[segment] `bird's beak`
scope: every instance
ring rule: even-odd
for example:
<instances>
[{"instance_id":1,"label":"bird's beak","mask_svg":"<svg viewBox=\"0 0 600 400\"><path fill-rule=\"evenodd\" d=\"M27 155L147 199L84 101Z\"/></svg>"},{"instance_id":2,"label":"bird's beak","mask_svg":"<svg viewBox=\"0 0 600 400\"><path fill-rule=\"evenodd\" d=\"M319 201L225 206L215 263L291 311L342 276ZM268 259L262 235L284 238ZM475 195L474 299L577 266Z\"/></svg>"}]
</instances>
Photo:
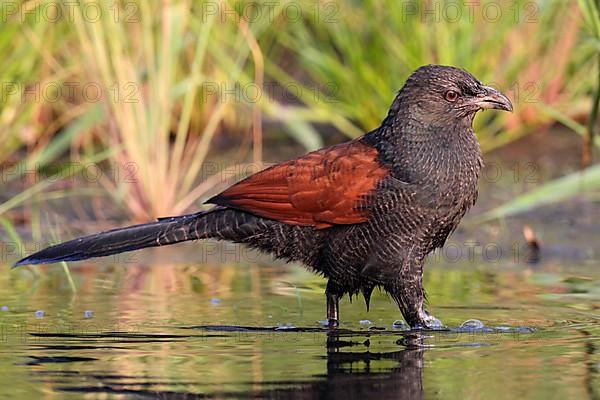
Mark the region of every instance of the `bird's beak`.
<instances>
[{"instance_id":1,"label":"bird's beak","mask_svg":"<svg viewBox=\"0 0 600 400\"><path fill-rule=\"evenodd\" d=\"M511 102L508 97L503 94L495 89L491 87L485 86L484 89L485 90L484 94L478 96L474 99L473 104L477 105L482 109L498 109L513 112L513 106Z\"/></svg>"}]
</instances>

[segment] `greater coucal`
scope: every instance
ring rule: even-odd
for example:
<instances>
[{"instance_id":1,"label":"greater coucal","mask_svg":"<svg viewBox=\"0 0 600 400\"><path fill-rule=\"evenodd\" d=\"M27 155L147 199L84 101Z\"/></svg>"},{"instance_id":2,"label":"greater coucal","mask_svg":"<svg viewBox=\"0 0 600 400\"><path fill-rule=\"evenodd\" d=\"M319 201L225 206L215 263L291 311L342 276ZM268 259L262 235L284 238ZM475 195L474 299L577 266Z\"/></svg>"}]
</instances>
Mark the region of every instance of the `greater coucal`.
<instances>
[{"instance_id":1,"label":"greater coucal","mask_svg":"<svg viewBox=\"0 0 600 400\"><path fill-rule=\"evenodd\" d=\"M477 183L483 163L479 145L472 127L472 122L477 111L491 108L512 111L511 101L495 89L485 86L465 70L447 66L429 65L420 68L411 75L397 95L380 127L352 141L321 149L271 167L246 178L206 202L218 205L210 210L188 215L160 219L155 222L112 230L87 236L49 247L19 261L15 266L80 260L196 239L213 238L246 244L284 259L302 262L328 279L326 289L327 317L331 326L338 325L338 302L342 295L363 293L367 306L374 287L381 287L393 297L410 327L441 328L442 323L424 309L423 266L427 254L443 245L477 197Z\"/></svg>"}]
</instances>

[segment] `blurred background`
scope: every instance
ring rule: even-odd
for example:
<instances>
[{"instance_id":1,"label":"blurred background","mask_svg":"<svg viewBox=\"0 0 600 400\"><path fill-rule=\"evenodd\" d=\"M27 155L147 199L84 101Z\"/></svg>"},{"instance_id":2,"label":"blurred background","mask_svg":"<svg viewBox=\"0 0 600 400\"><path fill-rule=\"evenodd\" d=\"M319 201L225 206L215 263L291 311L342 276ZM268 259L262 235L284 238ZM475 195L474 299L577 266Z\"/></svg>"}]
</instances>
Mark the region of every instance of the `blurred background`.
<instances>
[{"instance_id":1,"label":"blurred background","mask_svg":"<svg viewBox=\"0 0 600 400\"><path fill-rule=\"evenodd\" d=\"M552 334L523 353L511 340L489 355L500 364L517 365L513 378L497 376L491 365L465 364L485 374L481 380L454 373L446 380L440 375L448 365L434 355L421 383L410 390L465 396L464 385L497 395L495 388L508 386L534 396L595 394L595 341L578 347L570 337L594 337L600 296L598 261L600 181L597 122L600 93L600 23L598 3L594 0L436 1L365 0L221 1L1 1L0 5L0 241L5 274L0 274L1 322L15 337L19 325L27 335L39 324L51 333L63 333L63 325L94 316L94 333L120 331L119 326L136 326L136 332L170 332L173 326L215 323L232 325L311 326L324 315L324 281L295 265L287 265L237 246L208 242L187 244L69 265L18 269L8 273L9 264L45 245L102 229L203 209L203 201L253 171L317 148L351 139L377 127L408 75L421 65L433 63L460 66L513 100L515 113L480 112L474 126L486 160L478 203L444 249L429 259L425 281L434 313L451 327L473 317L493 326L546 328ZM215 384L233 391L267 390L264 382L308 380L332 371L310 355L324 353L323 338L304 339L308 353L295 360L295 341L250 340L249 348L230 343L195 342L131 345L107 361L97 347L90 349L91 366L58 349L60 342L35 348L18 336L18 347L5 353L6 380L23 381L23 395L39 394L40 387L28 385L33 370L13 367L24 359L45 362L58 351L65 362L55 369L86 371L99 386L108 384L92 372L122 368L126 379L109 384L133 390L127 378L163 375L173 370L164 384L147 383L167 393L179 384L190 393L212 393ZM389 327L400 315L385 295L378 295L368 315L361 301L341 305L347 328L365 329L377 325ZM571 367L524 376L522 372L550 361ZM199 371L193 378L210 386L184 386L189 368ZM37 376L51 393L57 382L45 375ZM226 357L222 368L206 372L218 357ZM553 382L556 377L569 376L569 389ZM287 362L273 355L273 349L291 354ZM423 354L408 353L411 363L422 361ZM452 349L443 357L468 356ZM189 356L190 346L206 358ZM348 373L336 363L335 373Z\"/></svg>"},{"instance_id":2,"label":"blurred background","mask_svg":"<svg viewBox=\"0 0 600 400\"><path fill-rule=\"evenodd\" d=\"M522 150L539 135L545 146L563 148L565 130L580 147L571 154L552 154L557 163L564 157L582 157L581 164L588 167L591 144L583 148L594 129L598 78L598 17L594 1L562 1L516 2L506 6L484 0L465 5L455 2L283 2L279 3L176 1L61 4L54 2L3 3L2 59L1 151L3 186L0 214L6 221L29 224L40 207L52 207L56 198L90 205L90 219L129 219L141 221L198 209L204 199L247 171L231 166L246 163L276 162L324 145L354 138L378 126L407 75L420 66L431 63L454 65L467 69L483 81L503 90L515 102L515 114L483 113L476 120L476 132L487 155L521 141L514 149ZM564 176L581 165L565 165ZM515 157L523 165L532 158ZM230 168L229 180L220 172Z\"/></svg>"}]
</instances>

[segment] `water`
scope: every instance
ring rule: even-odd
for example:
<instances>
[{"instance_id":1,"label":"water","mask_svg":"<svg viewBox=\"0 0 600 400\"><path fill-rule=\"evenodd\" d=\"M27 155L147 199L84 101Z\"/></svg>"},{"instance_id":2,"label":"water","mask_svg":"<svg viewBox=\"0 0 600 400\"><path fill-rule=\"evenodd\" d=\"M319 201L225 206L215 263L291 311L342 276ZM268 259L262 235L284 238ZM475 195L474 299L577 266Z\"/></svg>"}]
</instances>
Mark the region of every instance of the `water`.
<instances>
[{"instance_id":1,"label":"water","mask_svg":"<svg viewBox=\"0 0 600 400\"><path fill-rule=\"evenodd\" d=\"M193 261L163 262L194 248L185 246L167 252L150 250L134 262L73 263L72 272L78 291L73 295L60 266L34 270L21 269L0 275L1 370L0 395L13 398L178 398L325 398L362 399L370 395L380 398L507 398L597 398L600 394L600 329L598 308L600 304L600 274L594 263L566 266L551 261L535 266L505 262L488 265L434 265L427 268L425 280L433 313L453 330L442 332L410 332L400 323L397 308L383 293L374 294L370 312L366 312L362 298L341 301L341 329L332 334L319 323L324 318L324 281L296 266L264 265L252 262L200 263Z\"/></svg>"}]
</instances>

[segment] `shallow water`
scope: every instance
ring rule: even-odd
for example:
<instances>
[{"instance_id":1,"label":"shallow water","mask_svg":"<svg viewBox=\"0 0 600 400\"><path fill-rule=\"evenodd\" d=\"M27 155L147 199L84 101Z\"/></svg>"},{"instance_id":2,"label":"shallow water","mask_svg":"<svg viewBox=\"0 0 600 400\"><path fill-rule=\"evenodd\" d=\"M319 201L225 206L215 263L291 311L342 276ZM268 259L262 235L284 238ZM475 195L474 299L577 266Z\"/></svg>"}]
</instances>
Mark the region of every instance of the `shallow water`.
<instances>
[{"instance_id":1,"label":"shallow water","mask_svg":"<svg viewBox=\"0 0 600 400\"><path fill-rule=\"evenodd\" d=\"M130 258L71 264L77 291L74 295L60 265L38 269L21 269L0 275L1 368L0 395L16 398L81 398L86 392L88 397L119 398L323 398L363 399L369 394L381 398L598 398L600 391L600 323L600 273L593 261L570 266L550 259L536 266L505 260L491 264L457 263L430 263L426 270L425 280L432 312L452 329L444 332L408 332L392 325L400 316L395 305L382 293L374 294L370 312L366 312L362 298L341 301L341 329L330 333L317 322L324 318L323 280L297 266L248 261L248 257L231 261L202 260L173 262L194 249L194 244L139 253ZM481 319L486 328L473 331L457 328L467 319Z\"/></svg>"}]
</instances>

